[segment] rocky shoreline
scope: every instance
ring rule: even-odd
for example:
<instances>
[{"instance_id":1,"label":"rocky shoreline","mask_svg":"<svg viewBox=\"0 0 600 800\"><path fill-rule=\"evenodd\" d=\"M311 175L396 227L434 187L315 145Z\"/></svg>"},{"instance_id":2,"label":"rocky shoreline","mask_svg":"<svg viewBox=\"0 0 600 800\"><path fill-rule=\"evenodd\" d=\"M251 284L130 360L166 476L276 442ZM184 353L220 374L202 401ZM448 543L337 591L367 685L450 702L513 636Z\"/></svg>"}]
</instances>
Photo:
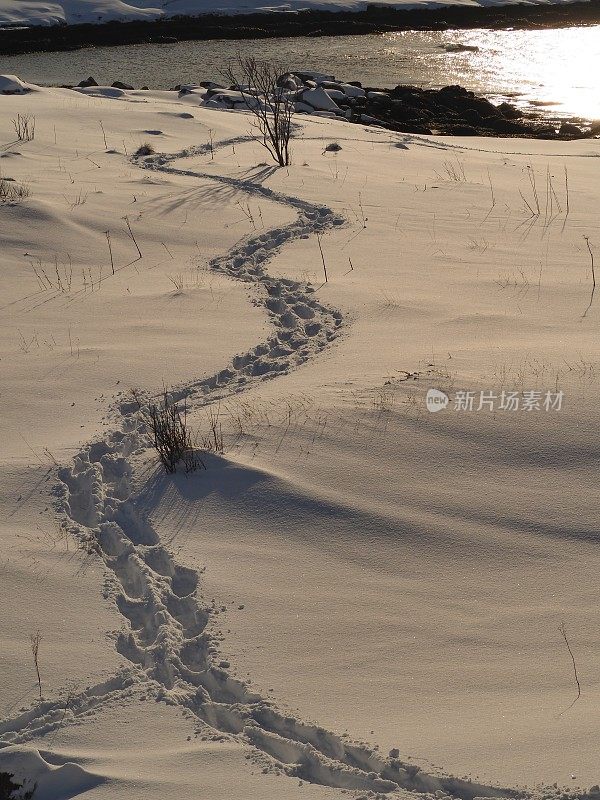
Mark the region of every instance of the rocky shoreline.
<instances>
[{"instance_id":1,"label":"rocky shoreline","mask_svg":"<svg viewBox=\"0 0 600 800\"><path fill-rule=\"evenodd\" d=\"M555 120L540 112L525 111L510 103L504 102L498 105L460 86L447 86L440 89L427 89L401 84L392 89L364 86L358 81L345 82L336 80L334 76L311 72L294 72L281 76L279 83L294 101L296 113L342 119L355 124L374 125L399 132L427 135L508 137L562 140L589 138L600 135L600 121L586 121L579 118ZM235 86L226 86L209 80L191 85L176 85L172 90L180 96L196 96L199 105L222 110L246 110L249 97ZM98 85L91 76L76 87L67 86L63 88L93 89ZM110 88L123 92L135 89L130 85L117 81Z\"/></svg>"},{"instance_id":2,"label":"rocky shoreline","mask_svg":"<svg viewBox=\"0 0 600 800\"><path fill-rule=\"evenodd\" d=\"M153 21L111 22L100 24L3 28L0 37L0 56L42 51L72 50L90 46L96 47L146 43L172 43L189 40L274 38L283 37L352 35L370 34L398 30L429 30L464 29L482 27L494 29L560 27L600 23L600 0L578 1L561 5L516 5L497 7L476 7L454 6L436 8L399 10L373 6L358 12L308 10L295 13L259 13L228 15L208 14L196 17L175 17Z\"/></svg>"}]
</instances>

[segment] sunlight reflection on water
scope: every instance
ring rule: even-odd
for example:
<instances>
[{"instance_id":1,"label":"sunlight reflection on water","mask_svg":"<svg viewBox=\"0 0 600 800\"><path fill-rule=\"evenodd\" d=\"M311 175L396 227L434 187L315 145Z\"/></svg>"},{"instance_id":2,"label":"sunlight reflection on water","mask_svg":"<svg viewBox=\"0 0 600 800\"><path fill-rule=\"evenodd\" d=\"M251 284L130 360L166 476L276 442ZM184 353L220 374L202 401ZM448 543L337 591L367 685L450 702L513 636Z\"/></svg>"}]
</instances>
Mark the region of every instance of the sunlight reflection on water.
<instances>
[{"instance_id":1,"label":"sunlight reflection on water","mask_svg":"<svg viewBox=\"0 0 600 800\"><path fill-rule=\"evenodd\" d=\"M475 51L457 52L442 51L441 61L457 60L461 63L446 66L447 75L453 71L465 76L464 80L474 85L479 84L486 93L495 93L506 96L518 91L521 100L537 103L552 103L559 112L576 114L586 118L600 118L600 90L597 79L600 69L600 28L596 26L555 30L515 31L488 31L482 30L442 33L440 44L447 45L461 44L479 48Z\"/></svg>"},{"instance_id":2,"label":"sunlight reflection on water","mask_svg":"<svg viewBox=\"0 0 600 800\"><path fill-rule=\"evenodd\" d=\"M137 45L83 50L65 53L42 53L0 58L0 73L16 73L23 79L44 84L75 83L91 74L102 84L118 80L157 88L169 88L176 84L210 79L219 80L225 60L239 53L276 59L296 69L313 69L332 73L341 79L362 81L365 85L389 87L404 83L435 87L456 83L497 100L509 98L524 104L546 105L558 114L575 115L590 119L600 118L600 91L595 81L600 70L600 26L537 30L410 31L378 35L233 41L184 42L166 45Z\"/></svg>"}]
</instances>

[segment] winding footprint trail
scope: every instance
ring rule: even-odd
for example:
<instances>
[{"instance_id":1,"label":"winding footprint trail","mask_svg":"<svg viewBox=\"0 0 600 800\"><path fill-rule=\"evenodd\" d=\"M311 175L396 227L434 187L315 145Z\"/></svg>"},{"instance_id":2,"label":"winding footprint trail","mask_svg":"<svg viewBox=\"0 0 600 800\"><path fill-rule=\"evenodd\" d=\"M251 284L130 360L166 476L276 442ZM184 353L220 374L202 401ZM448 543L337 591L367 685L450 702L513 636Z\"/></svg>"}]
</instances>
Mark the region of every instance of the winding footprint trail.
<instances>
[{"instance_id":1,"label":"winding footprint trail","mask_svg":"<svg viewBox=\"0 0 600 800\"><path fill-rule=\"evenodd\" d=\"M200 574L176 563L136 500L132 485L131 454L152 446L138 404L126 401L117 408L118 427L104 438L81 449L70 467L61 469L58 507L69 518L69 531L93 543L115 586L115 603L128 628L116 638L117 651L132 665L112 678L75 695L41 703L14 718L0 722L0 747L25 742L67 725L83 721L95 708L126 700L142 685L159 698L187 709L216 731L239 738L262 758L271 758L285 774L321 785L389 794L402 789L425 793L446 794L468 800L478 797L515 797L513 790L490 787L451 777L433 777L399 760L345 739L322 728L282 714L273 703L254 692L213 661L214 642L207 629L212 609L200 607L196 595ZM203 406L293 369L320 353L340 332L343 314L320 303L310 284L270 277L265 269L268 262L285 244L345 223L345 219L328 208L279 193L253 182L173 167L175 161L207 153L208 144L168 155L158 154L133 160L141 168L212 180L293 208L298 213L293 223L250 236L210 262L211 269L255 285L258 300L265 305L274 329L267 339L217 373L174 390L175 399L188 398L193 408ZM213 144L212 149L246 141L251 137L240 137Z\"/></svg>"}]
</instances>

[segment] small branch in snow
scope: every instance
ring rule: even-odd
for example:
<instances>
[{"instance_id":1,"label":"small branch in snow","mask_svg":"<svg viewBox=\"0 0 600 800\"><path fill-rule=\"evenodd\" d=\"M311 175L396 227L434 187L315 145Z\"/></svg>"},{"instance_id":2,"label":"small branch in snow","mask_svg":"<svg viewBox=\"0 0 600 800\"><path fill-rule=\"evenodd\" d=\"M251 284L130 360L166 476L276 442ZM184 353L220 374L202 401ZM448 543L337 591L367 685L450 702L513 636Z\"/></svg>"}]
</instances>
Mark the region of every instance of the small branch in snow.
<instances>
[{"instance_id":1,"label":"small branch in snow","mask_svg":"<svg viewBox=\"0 0 600 800\"><path fill-rule=\"evenodd\" d=\"M129 234L137 250L139 257L139 259L142 259L142 254L138 244L133 233L129 220L127 216L124 217L129 233Z\"/></svg>"},{"instance_id":2,"label":"small branch in snow","mask_svg":"<svg viewBox=\"0 0 600 800\"><path fill-rule=\"evenodd\" d=\"M111 241L110 235L110 231L106 230L105 234L107 241L109 252L111 267L113 276L115 273L114 261L113 257Z\"/></svg>"},{"instance_id":3,"label":"small branch in snow","mask_svg":"<svg viewBox=\"0 0 600 800\"><path fill-rule=\"evenodd\" d=\"M564 711L560 712L559 716L571 709L580 698L581 696L581 688L575 659L567 636L564 621L559 625L559 630L564 640L572 662L575 680L577 688L577 695L569 706Z\"/></svg>"},{"instance_id":4,"label":"small branch in snow","mask_svg":"<svg viewBox=\"0 0 600 800\"><path fill-rule=\"evenodd\" d=\"M317 239L320 252L322 260L323 267L325 279L325 283L329 282L328 281L328 278L326 264L322 247L320 234L321 233L317 232Z\"/></svg>"},{"instance_id":5,"label":"small branch in snow","mask_svg":"<svg viewBox=\"0 0 600 800\"><path fill-rule=\"evenodd\" d=\"M594 257L593 252L590 245L589 238L584 235L584 239L590 256L591 264L592 286L590 301L588 305L583 314L581 319L584 319L592 305L594 297L596 285Z\"/></svg>"},{"instance_id":6,"label":"small branch in snow","mask_svg":"<svg viewBox=\"0 0 600 800\"><path fill-rule=\"evenodd\" d=\"M42 691L42 686L39 665L39 646L43 636L39 630L34 634L30 635L31 650L38 681L39 694L40 702L43 698Z\"/></svg>"}]
</instances>

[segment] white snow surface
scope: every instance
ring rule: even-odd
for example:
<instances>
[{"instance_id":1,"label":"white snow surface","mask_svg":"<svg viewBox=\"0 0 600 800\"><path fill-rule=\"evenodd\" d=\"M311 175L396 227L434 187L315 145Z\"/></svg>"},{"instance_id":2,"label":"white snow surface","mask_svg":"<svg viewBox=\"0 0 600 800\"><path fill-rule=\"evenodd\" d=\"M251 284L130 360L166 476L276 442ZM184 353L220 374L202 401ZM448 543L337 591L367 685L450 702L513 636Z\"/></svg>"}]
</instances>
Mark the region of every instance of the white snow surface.
<instances>
[{"instance_id":1,"label":"white snow surface","mask_svg":"<svg viewBox=\"0 0 600 800\"><path fill-rule=\"evenodd\" d=\"M266 4L260 0L241 3L237 0L165 0L161 3L154 0L139 0L129 3L118 0L62 0L58 2L48 2L32 0L0 0L0 26L47 25L93 23L102 23L112 21L151 20L181 15L196 16L212 13L217 14L246 14L258 12L293 13L308 9L332 11L363 11L370 3L366 0L289 0L283 3ZM378 0L377 5L400 9L419 8L437 8L445 6L460 5L476 7L485 7L517 4L522 0ZM528 5L563 4L574 0L529 0Z\"/></svg>"},{"instance_id":2,"label":"white snow surface","mask_svg":"<svg viewBox=\"0 0 600 800\"><path fill-rule=\"evenodd\" d=\"M290 168L276 169L250 131L249 113L207 108L201 95L98 89L86 92L52 89L0 96L0 170L4 181L28 186L29 197L0 203L0 608L0 771L38 781L44 800L81 795L92 800L308 800L508 797L519 786L524 798L597 797L599 672L597 486L600 297L594 296L587 243L598 254L600 144L417 136L308 116L296 117ZM201 442L217 417L225 454L204 454L204 470L170 476L159 469L140 407L165 387L187 403L189 424ZM425 395L431 387L447 392L564 391L561 411L426 411ZM16 143L11 121L18 113L35 115L35 139ZM41 633L38 682L29 638ZM152 144L155 154L134 157L142 143Z\"/></svg>"}]
</instances>

